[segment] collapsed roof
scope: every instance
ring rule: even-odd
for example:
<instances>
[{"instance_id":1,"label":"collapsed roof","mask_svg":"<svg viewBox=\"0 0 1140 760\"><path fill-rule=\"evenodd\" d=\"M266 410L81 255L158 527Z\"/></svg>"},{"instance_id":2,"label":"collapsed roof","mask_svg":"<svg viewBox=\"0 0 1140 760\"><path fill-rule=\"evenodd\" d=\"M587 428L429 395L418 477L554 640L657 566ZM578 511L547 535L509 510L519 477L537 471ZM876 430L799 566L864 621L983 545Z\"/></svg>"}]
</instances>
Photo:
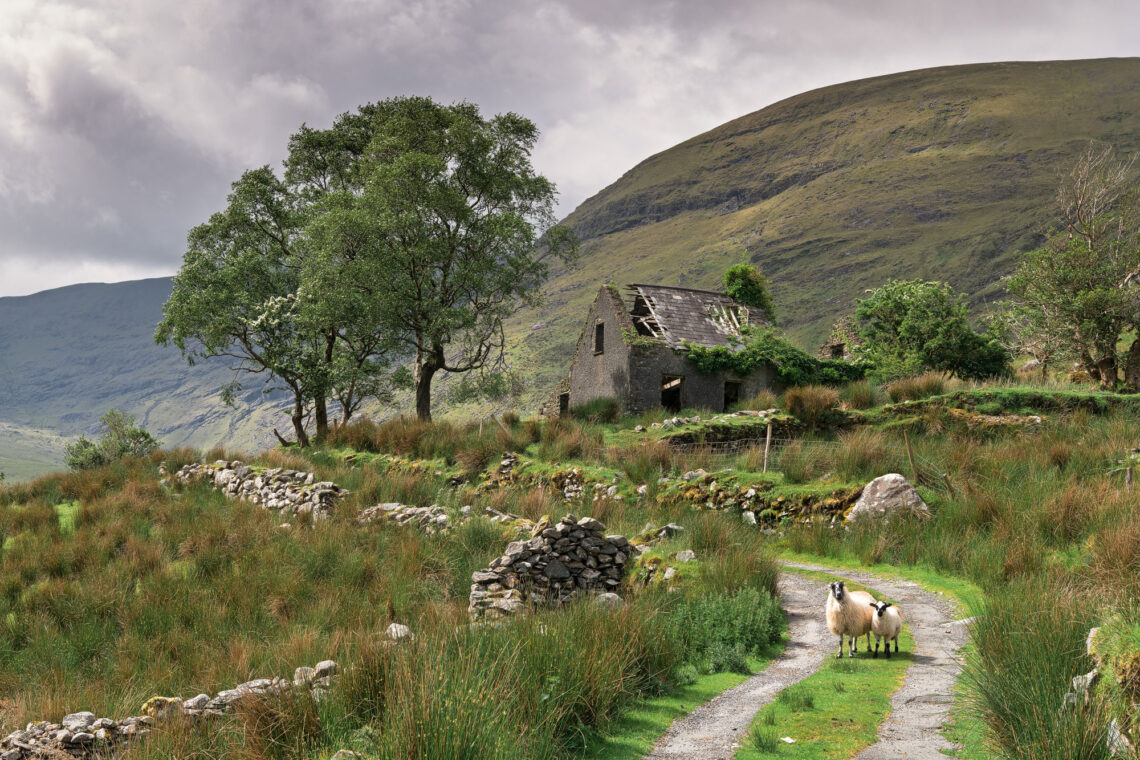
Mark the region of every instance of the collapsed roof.
<instances>
[{"instance_id":1,"label":"collapsed roof","mask_svg":"<svg viewBox=\"0 0 1140 760\"><path fill-rule=\"evenodd\" d=\"M724 293L669 286L641 284L631 284L627 287L633 297L633 305L629 313L639 334L663 340L673 349L682 349L686 343L705 346L734 346L742 336L741 329L751 324L763 324L767 321L759 310L740 304Z\"/></svg>"}]
</instances>

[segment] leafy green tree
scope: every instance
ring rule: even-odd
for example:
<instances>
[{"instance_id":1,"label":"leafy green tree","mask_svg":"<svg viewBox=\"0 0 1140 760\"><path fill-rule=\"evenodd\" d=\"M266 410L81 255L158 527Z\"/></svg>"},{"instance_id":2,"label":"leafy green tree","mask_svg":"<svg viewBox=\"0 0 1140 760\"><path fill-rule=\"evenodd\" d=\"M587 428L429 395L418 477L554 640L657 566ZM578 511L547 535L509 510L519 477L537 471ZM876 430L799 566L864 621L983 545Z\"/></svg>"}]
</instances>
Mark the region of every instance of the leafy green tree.
<instances>
[{"instance_id":1,"label":"leafy green tree","mask_svg":"<svg viewBox=\"0 0 1140 760\"><path fill-rule=\"evenodd\" d=\"M757 268L746 263L739 263L726 270L723 276L723 280L726 293L737 302L759 310L763 313L771 325L776 325L774 304L768 291L769 280Z\"/></svg>"},{"instance_id":2,"label":"leafy green tree","mask_svg":"<svg viewBox=\"0 0 1140 760\"><path fill-rule=\"evenodd\" d=\"M385 331L400 341L412 360L417 416L431 419L431 385L438 372L497 374L503 369L505 341L502 322L524 306L538 305L551 261L570 262L577 249L577 240L568 228L554 224L555 185L532 169L530 156L539 132L531 121L511 112L485 119L474 104L441 105L428 98L406 96L365 107L374 132L360 164L363 182L360 194L341 193L338 237L359 241L359 275L351 279L379 307Z\"/></svg>"},{"instance_id":3,"label":"leafy green tree","mask_svg":"<svg viewBox=\"0 0 1140 760\"><path fill-rule=\"evenodd\" d=\"M1009 353L993 336L976 333L970 326L970 314L963 295L954 292L945 282L909 281L893 280L873 291L867 299L858 300L855 313L863 343L856 350L858 355L874 364L879 375L884 378L898 378L929 369L974 379L1003 375L1008 372Z\"/></svg>"},{"instance_id":4,"label":"leafy green tree","mask_svg":"<svg viewBox=\"0 0 1140 760\"><path fill-rule=\"evenodd\" d=\"M135 416L120 410L110 409L100 420L100 438L96 443L82 435L74 442L65 446L65 462L70 469L75 470L90 469L114 462L127 457L145 457L158 448L160 444L149 432L135 424Z\"/></svg>"},{"instance_id":5,"label":"leafy green tree","mask_svg":"<svg viewBox=\"0 0 1140 760\"><path fill-rule=\"evenodd\" d=\"M1111 388L1121 380L1132 390L1140 387L1140 199L1131 177L1132 162L1118 162L1111 147L1090 146L1058 190L1061 227L1049 235L1046 246L1023 254L1015 271L1007 280L1007 287L1020 306L1030 313L1037 340L1050 341L1076 357L1102 387ZM1125 349L1122 340L1130 331L1134 337Z\"/></svg>"},{"instance_id":6,"label":"leafy green tree","mask_svg":"<svg viewBox=\"0 0 1140 760\"><path fill-rule=\"evenodd\" d=\"M319 131L304 126L291 140L284 181L267 166L246 172L234 183L226 209L190 231L184 261L156 332L156 341L176 345L191 364L203 357L226 356L237 360L235 381L223 390L223 398L231 402L246 374L266 375L266 390L283 389L292 394L291 420L298 444L309 445L306 423L311 409L318 439L326 436L329 429L328 402L338 401L344 424L368 397L388 398L389 342L384 338L374 307L362 308L353 288L338 279L337 266L344 253L325 249L311 242L331 207L328 197L354 191L355 164L368 141L366 125L356 116L340 118L331 130Z\"/></svg>"}]
</instances>

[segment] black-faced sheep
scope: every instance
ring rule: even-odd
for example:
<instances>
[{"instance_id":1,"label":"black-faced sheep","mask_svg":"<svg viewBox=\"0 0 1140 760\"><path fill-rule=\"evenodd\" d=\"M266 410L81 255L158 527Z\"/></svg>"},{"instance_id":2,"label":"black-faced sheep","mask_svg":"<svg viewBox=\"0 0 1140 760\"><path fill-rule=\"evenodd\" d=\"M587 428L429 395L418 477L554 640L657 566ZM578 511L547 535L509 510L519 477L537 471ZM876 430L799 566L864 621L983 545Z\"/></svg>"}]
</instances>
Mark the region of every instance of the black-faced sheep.
<instances>
[{"instance_id":1,"label":"black-faced sheep","mask_svg":"<svg viewBox=\"0 0 1140 760\"><path fill-rule=\"evenodd\" d=\"M890 644L894 640L896 654L898 650L898 637L901 631L902 623L901 613L898 607L886 602L873 602L869 605L873 608L871 632L875 635L875 641L873 657L877 658L880 640L885 640L885 655L888 659L891 653Z\"/></svg>"},{"instance_id":2,"label":"black-faced sheep","mask_svg":"<svg viewBox=\"0 0 1140 760\"><path fill-rule=\"evenodd\" d=\"M826 617L828 628L832 633L839 636L839 650L837 657L841 658L843 654L843 640L845 635L849 637L849 656L853 657L857 650L857 640L859 636L866 634L868 652L870 648L870 635L873 613L871 606L875 601L869 593L861 591L847 591L843 581L829 583L829 594L826 606Z\"/></svg>"}]
</instances>

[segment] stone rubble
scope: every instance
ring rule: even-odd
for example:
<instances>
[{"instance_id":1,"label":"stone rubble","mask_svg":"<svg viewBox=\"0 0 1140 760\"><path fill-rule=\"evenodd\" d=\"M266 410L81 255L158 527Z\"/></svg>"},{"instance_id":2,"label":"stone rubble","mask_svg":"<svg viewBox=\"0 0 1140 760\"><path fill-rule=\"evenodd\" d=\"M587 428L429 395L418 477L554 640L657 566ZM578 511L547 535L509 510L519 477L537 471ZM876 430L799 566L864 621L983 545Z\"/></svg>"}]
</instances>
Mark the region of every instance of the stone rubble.
<instances>
[{"instance_id":1,"label":"stone rubble","mask_svg":"<svg viewBox=\"0 0 1140 760\"><path fill-rule=\"evenodd\" d=\"M211 464L191 464L183 466L173 477L175 482L186 485L205 478L229 497L248 501L264 508L283 511L289 514L311 514L314 519L323 519L330 515L336 503L348 493L331 481L314 482L314 473L280 468L255 468L238 461L219 460ZM160 467L160 473L168 478L164 467Z\"/></svg>"},{"instance_id":2,"label":"stone rubble","mask_svg":"<svg viewBox=\"0 0 1140 760\"><path fill-rule=\"evenodd\" d=\"M0 739L0 760L38 760L66 755L78 758L97 758L104 757L149 733L158 722L178 716L191 720L203 720L231 713L239 701L250 696L274 696L292 688L307 688L316 700L322 698L331 687L333 678L339 671L338 664L330 659L317 664L315 668L301 667L296 669L293 681L277 678L254 679L213 696L201 694L185 700L171 697L153 697L141 706L142 715L118 719L98 718L91 712L77 712L64 716L59 722L37 721Z\"/></svg>"},{"instance_id":3,"label":"stone rubble","mask_svg":"<svg viewBox=\"0 0 1140 760\"><path fill-rule=\"evenodd\" d=\"M473 573L468 612L472 619L494 618L512 615L534 606L558 606L568 602L579 593L612 593L621 585L626 562L633 549L625 536L604 534L605 526L595 518L566 515L555 525L547 517L536 525L529 540L510 542L502 556L493 560L488 568Z\"/></svg>"},{"instance_id":4,"label":"stone rubble","mask_svg":"<svg viewBox=\"0 0 1140 760\"><path fill-rule=\"evenodd\" d=\"M396 502L376 504L361 510L355 521L360 526L388 522L403 525L415 525L430 534L444 533L474 517L475 513L471 506L461 506L458 519L454 519L445 509L437 505L422 507L406 505ZM529 532L536 525L531 521L517 515L500 511L488 506L483 508L482 513L493 523L502 524L516 529L516 532Z\"/></svg>"}]
</instances>

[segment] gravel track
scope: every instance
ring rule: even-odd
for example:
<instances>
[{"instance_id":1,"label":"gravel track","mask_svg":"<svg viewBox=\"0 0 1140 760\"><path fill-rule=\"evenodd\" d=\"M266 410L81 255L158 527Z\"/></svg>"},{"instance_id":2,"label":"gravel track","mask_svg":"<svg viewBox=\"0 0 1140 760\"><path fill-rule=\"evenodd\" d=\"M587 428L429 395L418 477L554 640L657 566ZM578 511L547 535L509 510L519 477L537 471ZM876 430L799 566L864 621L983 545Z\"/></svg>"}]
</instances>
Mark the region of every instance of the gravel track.
<instances>
[{"instance_id":1,"label":"gravel track","mask_svg":"<svg viewBox=\"0 0 1140 760\"><path fill-rule=\"evenodd\" d=\"M953 701L952 687L962 667L956 654L969 637L966 627L953 621L951 607L943 597L925 591L913 582L882 578L869 573L784 562L787 567L820 571L849 579L899 603L916 643L903 685L891 699L892 712L880 727L877 741L857 756L858 760L946 760L943 751L956 747L939 734ZM789 640L785 651L760 673L702 705L673 723L646 760L731 760L757 712L783 690L816 672L837 646L837 640L826 628L823 612L827 585L794 573L782 573L778 584L789 626Z\"/></svg>"}]
</instances>

